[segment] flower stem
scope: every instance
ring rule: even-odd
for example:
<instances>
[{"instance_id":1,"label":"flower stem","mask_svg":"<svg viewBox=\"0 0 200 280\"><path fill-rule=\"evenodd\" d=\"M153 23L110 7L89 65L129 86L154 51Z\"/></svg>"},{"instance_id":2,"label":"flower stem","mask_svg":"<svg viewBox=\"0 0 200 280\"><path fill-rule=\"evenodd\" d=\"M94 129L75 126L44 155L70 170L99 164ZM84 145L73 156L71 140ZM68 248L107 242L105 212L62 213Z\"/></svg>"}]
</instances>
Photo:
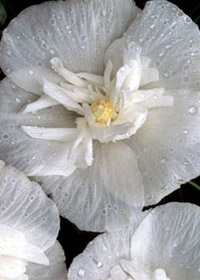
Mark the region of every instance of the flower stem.
<instances>
[{"instance_id":1,"label":"flower stem","mask_svg":"<svg viewBox=\"0 0 200 280\"><path fill-rule=\"evenodd\" d=\"M193 181L189 181L188 183L193 186L197 189L200 190L200 186L196 183Z\"/></svg>"}]
</instances>

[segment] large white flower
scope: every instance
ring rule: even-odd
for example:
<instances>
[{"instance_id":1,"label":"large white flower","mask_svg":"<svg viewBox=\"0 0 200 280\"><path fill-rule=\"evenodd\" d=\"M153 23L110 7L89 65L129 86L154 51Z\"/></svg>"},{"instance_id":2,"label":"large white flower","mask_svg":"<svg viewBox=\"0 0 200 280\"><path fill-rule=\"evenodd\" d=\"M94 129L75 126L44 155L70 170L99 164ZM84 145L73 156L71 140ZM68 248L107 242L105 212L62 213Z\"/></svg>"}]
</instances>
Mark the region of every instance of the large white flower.
<instances>
[{"instance_id":1,"label":"large white flower","mask_svg":"<svg viewBox=\"0 0 200 280\"><path fill-rule=\"evenodd\" d=\"M7 280L11 279L16 280L65 280L67 276L64 253L60 245L56 240L59 228L59 218L58 211L55 205L44 193L41 188L37 183L29 181L24 174L10 166L5 166L4 162L0 161L0 280Z\"/></svg>"},{"instance_id":2,"label":"large white flower","mask_svg":"<svg viewBox=\"0 0 200 280\"><path fill-rule=\"evenodd\" d=\"M80 228L101 231L114 220L120 224L129 218L133 206L138 208L155 203L178 187L182 183L200 174L200 169L199 97L199 58L200 33L196 25L174 5L163 0L156 0L148 3L142 12L129 0L93 0L89 1L70 0L62 2L48 2L28 8L12 21L2 35L0 65L12 82L6 79L1 83L0 108L1 139L0 152L5 160L21 169L29 176L33 176L42 183L47 192L51 194L58 207L61 214L76 223Z\"/></svg>"},{"instance_id":3,"label":"large white flower","mask_svg":"<svg viewBox=\"0 0 200 280\"><path fill-rule=\"evenodd\" d=\"M199 264L200 254L199 246L200 240L200 208L194 205L187 203L171 203L155 208L155 209L138 217L138 221L129 225L129 227L124 227L117 231L110 232L99 236L89 243L83 253L76 257L70 266L68 276L69 280L196 280L200 279L200 262Z\"/></svg>"}]
</instances>

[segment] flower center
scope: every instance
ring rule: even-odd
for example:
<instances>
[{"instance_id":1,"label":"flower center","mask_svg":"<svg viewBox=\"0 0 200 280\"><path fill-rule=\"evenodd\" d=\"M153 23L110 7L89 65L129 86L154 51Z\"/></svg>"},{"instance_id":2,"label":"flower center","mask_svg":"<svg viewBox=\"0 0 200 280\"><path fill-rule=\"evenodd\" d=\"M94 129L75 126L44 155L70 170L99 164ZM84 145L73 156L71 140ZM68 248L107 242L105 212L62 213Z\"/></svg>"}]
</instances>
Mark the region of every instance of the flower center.
<instances>
[{"instance_id":1,"label":"flower center","mask_svg":"<svg viewBox=\"0 0 200 280\"><path fill-rule=\"evenodd\" d=\"M104 124L108 123L112 116L113 112L113 110L111 102L107 99L105 100L101 98L100 97L97 101L91 104L92 112L96 122L101 124L102 125L106 125Z\"/></svg>"}]
</instances>

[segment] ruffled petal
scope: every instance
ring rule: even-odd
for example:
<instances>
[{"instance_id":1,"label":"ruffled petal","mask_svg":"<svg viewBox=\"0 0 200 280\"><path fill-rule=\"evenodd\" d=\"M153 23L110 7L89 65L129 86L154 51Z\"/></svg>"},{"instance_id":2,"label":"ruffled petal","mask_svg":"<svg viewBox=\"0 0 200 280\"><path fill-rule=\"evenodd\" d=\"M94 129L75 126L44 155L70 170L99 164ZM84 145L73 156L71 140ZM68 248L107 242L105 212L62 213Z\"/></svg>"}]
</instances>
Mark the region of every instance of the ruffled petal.
<instances>
[{"instance_id":1,"label":"ruffled petal","mask_svg":"<svg viewBox=\"0 0 200 280\"><path fill-rule=\"evenodd\" d=\"M183 203L169 203L167 205L155 208L142 222L132 237L131 254L131 259L135 262L135 266L141 274L145 274L147 278L138 278L141 279L151 279L152 275L156 269L163 269L165 272L167 277L171 279L194 280L198 280L200 275L199 266L199 261L200 255L199 246L200 238L199 234L200 228L200 223L199 219L200 211L199 207L191 204Z\"/></svg>"},{"instance_id":2,"label":"ruffled petal","mask_svg":"<svg viewBox=\"0 0 200 280\"><path fill-rule=\"evenodd\" d=\"M185 89L200 90L199 80L200 70L199 64L200 56L200 35L198 26L174 4L164 0L156 0L147 2L145 7L141 14L133 21L123 38L124 42L135 41L141 48L141 54L150 58L151 60L150 66L151 66L157 69L159 73L159 84L166 89Z\"/></svg>"},{"instance_id":3,"label":"ruffled petal","mask_svg":"<svg viewBox=\"0 0 200 280\"><path fill-rule=\"evenodd\" d=\"M48 259L43 252L44 251L37 246L36 246L26 241L25 235L21 232L12 227L10 227L4 224L0 223L0 255L4 257L5 256L7 256L21 259L25 262L31 262L39 264L48 265L49 263Z\"/></svg>"},{"instance_id":4,"label":"ruffled petal","mask_svg":"<svg viewBox=\"0 0 200 280\"><path fill-rule=\"evenodd\" d=\"M1 92L0 97L0 127L1 135L0 142L1 140L0 150L1 158L10 164L24 171L28 175L68 175L73 172L76 167L73 164L73 160L68 160L70 144L66 142L51 141L45 140L33 139L24 132L21 128L21 126L33 126L49 128L75 128L76 115L73 113L68 111L61 106L54 106L54 107L38 111L37 114L27 113L20 113L21 108L27 105L27 101L32 102L37 98L32 94L28 93L15 86L12 82L6 79L1 82L0 89Z\"/></svg>"},{"instance_id":5,"label":"ruffled petal","mask_svg":"<svg viewBox=\"0 0 200 280\"><path fill-rule=\"evenodd\" d=\"M49 199L47 197L37 183L29 181L23 173L9 166L5 166L1 168L0 176L1 188L0 187L1 195L0 200L1 204L0 211L0 223L9 227L14 227L18 231L23 233L27 241L43 250L47 249L54 244L59 230L59 215L54 203ZM31 252L21 250L23 251L19 254L31 254ZM39 210L40 215L37 214Z\"/></svg>"},{"instance_id":6,"label":"ruffled petal","mask_svg":"<svg viewBox=\"0 0 200 280\"><path fill-rule=\"evenodd\" d=\"M143 189L141 175L138 171L137 160L134 154L128 146L121 142L105 144L94 142L94 158L92 166L84 170L78 168L70 177L37 177L36 179L41 182L46 191L51 194L52 198L58 207L60 214L66 217L77 225L80 229L100 232L106 230L104 228L122 225L128 222L132 211L135 211L135 208L142 209L143 205Z\"/></svg>"},{"instance_id":7,"label":"ruffled petal","mask_svg":"<svg viewBox=\"0 0 200 280\"><path fill-rule=\"evenodd\" d=\"M65 258L63 250L59 243L56 241L54 245L47 250L45 252L48 258L50 263L49 266L44 266L32 264L29 263L27 266L27 273L29 276L29 280L39 280L37 279L44 280L66 280L67 278L67 271L65 262Z\"/></svg>"},{"instance_id":8,"label":"ruffled petal","mask_svg":"<svg viewBox=\"0 0 200 280\"><path fill-rule=\"evenodd\" d=\"M199 98L199 92L184 90L179 90L181 91L166 92L166 95L173 95L174 103L173 107L154 108L150 110L146 121L136 134L127 140L124 141L134 150L138 157L138 163L140 171L143 177L143 181L145 186L145 205L149 205L157 203L159 200L179 187L179 185L196 177L200 174L200 140L199 125L200 121Z\"/></svg>"},{"instance_id":9,"label":"ruffled petal","mask_svg":"<svg viewBox=\"0 0 200 280\"><path fill-rule=\"evenodd\" d=\"M71 72L80 72L85 71L91 73L103 73L103 59L105 50L112 40L121 36L138 12L138 9L131 0L124 0L123 3L119 0L113 0L109 1L105 0L91 1L70 0L58 2L51 1L30 7L25 10L15 19L9 24L8 28L4 31L1 46L0 65L5 73L19 86L26 90L37 94L41 93L42 77L55 82L61 81L58 75L51 70L50 60L54 57L59 57Z\"/></svg>"},{"instance_id":10,"label":"ruffled petal","mask_svg":"<svg viewBox=\"0 0 200 280\"><path fill-rule=\"evenodd\" d=\"M69 269L68 278L70 280L75 280L79 279L88 280L107 279L109 275L111 270L113 275L115 269L116 271L119 258L129 258L130 254L130 239L138 225L143 220L147 213L139 212L135 215L131 217L134 219L130 221L132 226L127 227L127 226L122 227L119 229L112 229L111 233L102 234L97 237L91 242L89 243L87 247L82 254L78 255L73 261ZM118 277L113 279L119 279ZM119 276L118 274L114 276Z\"/></svg>"},{"instance_id":11,"label":"ruffled petal","mask_svg":"<svg viewBox=\"0 0 200 280\"><path fill-rule=\"evenodd\" d=\"M100 279L104 280L111 279L113 280L118 279L127 280L131 275L131 279L152 280L167 280L171 279L182 280L198 280L200 272L199 269L199 261L200 253L198 244L200 240L199 232L200 228L200 222L199 218L200 210L197 206L185 203L168 203L170 204L158 207L149 212L141 212L140 215L135 216L135 221L130 221L130 225L116 230L116 229L99 236L89 243L84 252L75 258L70 266L68 276L69 280L76 280L81 279L86 280L95 280Z\"/></svg>"}]
</instances>

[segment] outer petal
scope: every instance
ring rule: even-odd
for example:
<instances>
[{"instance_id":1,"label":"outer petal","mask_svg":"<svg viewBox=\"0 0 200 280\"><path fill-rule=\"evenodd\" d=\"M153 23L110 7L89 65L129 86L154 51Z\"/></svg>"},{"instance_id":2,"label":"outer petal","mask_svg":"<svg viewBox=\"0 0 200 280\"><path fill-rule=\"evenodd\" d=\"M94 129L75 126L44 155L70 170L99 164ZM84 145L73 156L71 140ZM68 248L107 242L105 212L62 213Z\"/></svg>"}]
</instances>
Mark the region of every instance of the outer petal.
<instances>
[{"instance_id":1,"label":"outer petal","mask_svg":"<svg viewBox=\"0 0 200 280\"><path fill-rule=\"evenodd\" d=\"M80 229L94 231L103 231L109 227L122 225L128 222L132 212L137 210L141 210L143 206L143 185L139 171L138 173L137 160L135 155L128 146L121 142L105 144L101 144L98 142L94 142L94 160L92 166L87 168L86 170L78 169L69 177L62 177L54 176L40 177L35 179L40 181L47 192L51 194L53 199L57 205L61 215L66 217L77 225Z\"/></svg>"},{"instance_id":2,"label":"outer petal","mask_svg":"<svg viewBox=\"0 0 200 280\"><path fill-rule=\"evenodd\" d=\"M82 280L129 279L131 274L132 279L138 279L147 280L152 279L153 273L155 276L155 270L159 269L165 270L167 277L171 279L180 280L198 280L200 275L199 266L199 259L200 255L199 246L199 241L200 219L199 221L200 208L194 205L185 203L169 203L168 205L162 206L154 209L150 212L141 213L136 219L134 223L131 221L129 227L124 227L119 230L115 230L99 236L90 243L82 254L75 258L70 267L68 275L69 280L84 279ZM156 278L157 279L167 279L165 278Z\"/></svg>"},{"instance_id":3,"label":"outer petal","mask_svg":"<svg viewBox=\"0 0 200 280\"><path fill-rule=\"evenodd\" d=\"M142 13L131 25L123 38L124 42L135 41L141 48L141 54L150 58L151 60L150 66L154 67L159 71L160 85L166 89L181 89L188 88L199 91L200 87L199 81L200 69L199 63L200 59L200 34L198 26L175 5L165 0L155 0L147 2L147 3Z\"/></svg>"},{"instance_id":4,"label":"outer petal","mask_svg":"<svg viewBox=\"0 0 200 280\"><path fill-rule=\"evenodd\" d=\"M112 40L121 36L138 12L138 9L131 0L124 0L123 2L119 0L101 0L93 1L69 0L57 2L51 1L31 7L22 12L17 18L13 20L4 32L1 45L0 64L4 72L19 86L33 93L39 94L41 87L41 80L43 76L52 81L59 81L59 77L51 71L50 58L57 56L62 60L69 70L76 72L84 71L94 73L102 73L103 69L103 59L105 50Z\"/></svg>"},{"instance_id":5,"label":"outer petal","mask_svg":"<svg viewBox=\"0 0 200 280\"><path fill-rule=\"evenodd\" d=\"M149 110L148 118L143 126L138 131L136 135L126 141L129 146L134 150L138 157L138 164L142 175L145 188L144 192L145 196L145 205L148 205L156 203L165 196L179 187L179 185L199 175L200 171L200 137L199 126L200 120L199 101L199 92L184 90L180 91L170 92L168 93L174 97L174 107L167 107L157 108Z\"/></svg>"},{"instance_id":6,"label":"outer petal","mask_svg":"<svg viewBox=\"0 0 200 280\"><path fill-rule=\"evenodd\" d=\"M142 222L132 237L131 259L135 261L135 265L141 273L146 275L149 280L154 270L160 268L164 269L168 278L179 280L198 280L200 277L199 265L200 253L199 247L200 239L199 230L200 232L200 208L194 205L185 203L184 204L178 203L169 203L167 205L155 208Z\"/></svg>"},{"instance_id":7,"label":"outer petal","mask_svg":"<svg viewBox=\"0 0 200 280\"><path fill-rule=\"evenodd\" d=\"M1 158L10 164L24 171L28 175L41 175L39 174L48 175L67 175L74 171L73 163L67 159L69 144L66 142L48 141L33 139L28 136L22 131L21 126L42 126L47 128L50 127L59 128L66 127L71 128L75 126L74 124L76 117L72 112L69 112L61 106L56 106L52 108L42 110L34 114L30 113L28 114L20 113L20 111L27 103L35 100L35 96L22 90L14 85L10 80L6 79L1 82L0 89L0 143L1 141L0 150Z\"/></svg>"},{"instance_id":8,"label":"outer petal","mask_svg":"<svg viewBox=\"0 0 200 280\"><path fill-rule=\"evenodd\" d=\"M3 162L0 161L1 165L0 174L0 180L1 184L0 189L1 196L0 197L0 222L5 225L12 227L20 231L24 234L27 241L43 250L47 249L54 244L59 230L59 217L57 209L55 205L44 193L38 184L34 182L30 182L23 173L9 166L3 166Z\"/></svg>"},{"instance_id":9,"label":"outer petal","mask_svg":"<svg viewBox=\"0 0 200 280\"><path fill-rule=\"evenodd\" d=\"M64 253L60 245L56 240L56 242L52 247L48 249L45 253L49 259L50 263L49 266L44 266L32 264L29 263L27 267L27 274L29 275L29 279L32 280L66 280L67 278L67 272L65 262L65 258Z\"/></svg>"},{"instance_id":10,"label":"outer petal","mask_svg":"<svg viewBox=\"0 0 200 280\"><path fill-rule=\"evenodd\" d=\"M129 259L131 251L130 245L130 241L133 234L137 227L147 213L141 212L138 215L134 216L134 220L131 221L131 226L127 227L121 227L120 230L115 230L110 233L107 233L100 235L90 242L82 254L78 255L73 261L69 269L68 278L70 280L82 279L85 280L101 280L107 278L111 269L119 263L119 259L122 258Z\"/></svg>"}]
</instances>

